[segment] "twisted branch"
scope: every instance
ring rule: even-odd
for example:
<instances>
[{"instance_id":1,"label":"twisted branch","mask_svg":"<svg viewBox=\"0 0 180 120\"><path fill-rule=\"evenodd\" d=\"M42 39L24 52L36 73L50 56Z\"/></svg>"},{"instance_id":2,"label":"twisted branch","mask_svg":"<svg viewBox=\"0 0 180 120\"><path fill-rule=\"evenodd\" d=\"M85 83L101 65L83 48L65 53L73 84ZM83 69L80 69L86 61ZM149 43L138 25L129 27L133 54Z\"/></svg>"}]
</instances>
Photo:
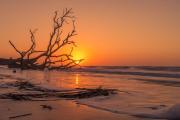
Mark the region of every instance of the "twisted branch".
<instances>
[{"instance_id":1,"label":"twisted branch","mask_svg":"<svg viewBox=\"0 0 180 120\"><path fill-rule=\"evenodd\" d=\"M25 51L21 51L18 49L17 49L15 45L10 41L9 42L11 45L20 56L14 63L15 64L20 64L21 68L28 69L40 69L49 68L53 69L58 68L70 68L76 66L78 66L81 61L83 61L83 59L78 60L74 60L72 55L73 49L73 47L76 47L76 45L75 41L71 40L72 37L78 34L76 32L75 22L75 18L73 15L72 9L67 9L67 7L59 18L58 13L56 10L53 19L53 29L50 35L49 41L46 49L41 51L42 50L36 50L36 43L35 34L37 30L31 31L33 30L30 30L31 40L31 46ZM65 35L65 37L64 38L62 34L63 32L63 28L67 23L68 25L70 21L72 25L72 30ZM69 54L65 53L62 53L61 49L67 46L72 46ZM31 56L36 53L37 54L36 57L31 57ZM57 66L53 66L54 64L58 64ZM42 59L41 62L40 61L39 63L40 59ZM59 54L58 52L59 50Z\"/></svg>"}]
</instances>

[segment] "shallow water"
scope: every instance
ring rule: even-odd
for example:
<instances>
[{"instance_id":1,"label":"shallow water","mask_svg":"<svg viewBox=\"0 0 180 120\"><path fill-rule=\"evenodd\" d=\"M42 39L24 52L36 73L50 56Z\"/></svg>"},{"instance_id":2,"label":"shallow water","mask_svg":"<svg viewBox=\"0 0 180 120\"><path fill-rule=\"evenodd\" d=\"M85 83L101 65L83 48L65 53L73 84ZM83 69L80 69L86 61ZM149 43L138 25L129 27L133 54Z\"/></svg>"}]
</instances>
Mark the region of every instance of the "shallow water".
<instances>
[{"instance_id":1,"label":"shallow water","mask_svg":"<svg viewBox=\"0 0 180 120\"><path fill-rule=\"evenodd\" d=\"M32 71L34 70L22 71L18 70L14 74L11 69L5 68L0 68L0 83L6 82L10 82L14 80L28 80L36 84L53 88L62 89L85 88L95 88L100 86L106 88L115 88L121 91L118 94L106 97L98 97L87 99L76 100L76 103L84 105L101 110L113 113L130 115L131 116L139 114L154 114L159 113L165 111L170 107L176 104L180 104L180 93L179 95L180 87L180 77L179 79L180 73L179 68L167 67L169 68L160 68L156 69L155 67L145 68L140 67L134 68L122 68L124 67L118 68L114 68L116 67L110 68L106 67L102 68L96 67L85 68L81 69L68 71L64 72L60 71ZM1 93L12 91L13 89L1 88ZM132 72L138 73L142 74L132 74ZM122 71L127 71L124 75ZM147 74L145 73L156 73L154 74Z\"/></svg>"}]
</instances>

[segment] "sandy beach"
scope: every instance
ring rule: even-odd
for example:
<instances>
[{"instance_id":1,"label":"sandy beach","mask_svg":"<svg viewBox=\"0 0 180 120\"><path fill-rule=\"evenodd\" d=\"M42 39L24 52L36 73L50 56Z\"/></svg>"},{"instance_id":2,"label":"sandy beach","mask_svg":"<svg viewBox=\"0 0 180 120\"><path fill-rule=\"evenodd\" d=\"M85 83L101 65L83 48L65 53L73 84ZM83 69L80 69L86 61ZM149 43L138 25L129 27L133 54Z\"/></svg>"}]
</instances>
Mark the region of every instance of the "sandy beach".
<instances>
[{"instance_id":1,"label":"sandy beach","mask_svg":"<svg viewBox=\"0 0 180 120\"><path fill-rule=\"evenodd\" d=\"M10 98L0 99L0 120L14 119L23 120L56 120L60 119L65 120L75 120L73 119L82 120L117 120L121 119L126 120L137 120L168 119L172 117L172 116L176 116L176 112L179 112L179 108L173 109L173 112L166 112L173 106L178 106L180 97L176 92L180 90L178 76L177 78L163 77L151 76L127 75L117 74L117 69L115 72L116 74L107 74L108 70L104 74L105 69L99 68L94 69L100 73L95 73L91 72L86 68L83 70L84 72L78 70L74 71L68 71L64 72L56 71L36 71L32 70L24 71L18 70L14 74L11 69L5 67L1 67L0 72L1 72L0 77L1 96L8 93L15 94L32 94L37 93L36 90L39 86L40 90L46 89L51 90L74 90L77 88L96 88L100 86L103 88L111 88L118 89L118 93L106 96L101 96L86 98L79 99L73 98L72 99L62 98L46 97L29 99L15 100ZM34 90L29 88L23 89L19 89L16 84L24 82L25 80L37 86ZM145 71L147 73L153 71L148 71L133 69L135 70L130 69L128 72L139 71L142 75ZM164 74L168 71L160 71L160 74ZM127 71L124 68L119 68L119 70ZM169 72L169 74L174 74L174 72ZM158 73L157 71L154 72Z\"/></svg>"},{"instance_id":2,"label":"sandy beach","mask_svg":"<svg viewBox=\"0 0 180 120\"><path fill-rule=\"evenodd\" d=\"M99 120L106 120L129 119L136 120L137 118L128 115L118 114L108 111L88 106L80 103L79 104L77 100L69 100L63 99L53 100L55 99L44 101L25 101L21 100L19 101L8 99L0 99L0 120L16 119L21 120L60 120L58 119L67 120ZM47 80L52 80L49 75L48 76L46 72L36 71L21 71L17 70L17 73L13 73L11 69L5 68L1 68L1 82L0 80L1 86L1 94L8 93L12 93L21 92L16 89L16 88L4 86L6 82L7 83L12 83L15 81L20 81L29 80L35 82L33 83L43 84L43 88L44 87L52 88L52 85L54 85L54 80L49 87L46 81L50 82ZM75 86L68 82L71 82L69 81L64 82L60 81L59 80L60 84L57 84L56 89L60 88L61 89L71 89L76 88L79 83L78 79L79 75L75 75ZM50 108L44 108L43 105L48 106L50 106ZM35 78L40 80L38 81L34 80ZM63 73L64 75L67 76L67 73ZM48 74L52 74L52 73L48 72ZM73 75L74 78L74 74L70 74ZM73 82L74 80L71 79Z\"/></svg>"},{"instance_id":3,"label":"sandy beach","mask_svg":"<svg viewBox=\"0 0 180 120\"><path fill-rule=\"evenodd\" d=\"M126 115L121 114L117 114L106 111L100 110L86 106L77 104L76 103L72 101L62 100L55 101L41 102L26 102L18 101L16 102L8 100L1 100L0 103L1 104L0 113L1 113L0 120L8 120L10 117L19 115L31 113L32 115L22 117L14 118L14 120L59 120L59 119L66 120L111 120L116 120L120 119L127 120L138 120L137 118ZM48 105L52 106L52 110L42 108L41 105Z\"/></svg>"}]
</instances>

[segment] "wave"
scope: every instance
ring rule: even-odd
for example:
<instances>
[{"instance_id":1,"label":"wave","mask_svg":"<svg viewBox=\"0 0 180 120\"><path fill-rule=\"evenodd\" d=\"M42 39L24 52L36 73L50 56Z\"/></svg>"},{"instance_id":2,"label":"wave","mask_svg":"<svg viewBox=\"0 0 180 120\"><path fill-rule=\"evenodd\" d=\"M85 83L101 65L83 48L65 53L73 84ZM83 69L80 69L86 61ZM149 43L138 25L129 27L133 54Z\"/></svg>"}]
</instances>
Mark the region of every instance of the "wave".
<instances>
[{"instance_id":1,"label":"wave","mask_svg":"<svg viewBox=\"0 0 180 120\"><path fill-rule=\"evenodd\" d=\"M176 72L180 72L180 66L87 66L83 68L87 68L102 69L111 69L118 70L116 69L127 70L131 70L129 69L133 70L132 69L136 70L134 69L138 70L153 71L163 71Z\"/></svg>"},{"instance_id":2,"label":"wave","mask_svg":"<svg viewBox=\"0 0 180 120\"><path fill-rule=\"evenodd\" d=\"M147 79L139 78L133 78L133 80L136 80L141 81L145 83L156 84L167 86L178 87L180 87L180 81L168 80L163 80L155 79L151 79L145 78Z\"/></svg>"},{"instance_id":3,"label":"wave","mask_svg":"<svg viewBox=\"0 0 180 120\"><path fill-rule=\"evenodd\" d=\"M180 78L180 72L177 72L180 68L178 67L141 67L143 66L136 67L132 67L128 66L130 67L113 66L97 66L99 67L95 66L90 66L92 67L84 67L81 69L76 70L76 71L81 72L88 72L95 73L106 74L110 74L127 75L131 75L142 76L159 77L176 78ZM150 69L154 69L154 71L149 71ZM157 71L160 70L164 70L163 72L161 71ZM171 70L171 72L168 72L168 70ZM141 70L139 69L143 69L143 71ZM176 71L176 72L172 72L172 71ZM147 69L149 70L144 70Z\"/></svg>"},{"instance_id":4,"label":"wave","mask_svg":"<svg viewBox=\"0 0 180 120\"><path fill-rule=\"evenodd\" d=\"M165 71L176 72L180 72L180 67L171 66L167 67L163 66L139 66L135 68L140 69L153 71Z\"/></svg>"}]
</instances>

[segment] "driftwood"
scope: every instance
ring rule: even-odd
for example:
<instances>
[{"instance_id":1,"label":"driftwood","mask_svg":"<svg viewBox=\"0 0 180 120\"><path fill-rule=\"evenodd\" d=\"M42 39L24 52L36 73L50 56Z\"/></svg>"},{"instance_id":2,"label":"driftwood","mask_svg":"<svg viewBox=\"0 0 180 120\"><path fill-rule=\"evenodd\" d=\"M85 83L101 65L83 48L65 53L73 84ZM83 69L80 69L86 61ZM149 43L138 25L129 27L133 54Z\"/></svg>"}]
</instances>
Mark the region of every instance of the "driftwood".
<instances>
[{"instance_id":1,"label":"driftwood","mask_svg":"<svg viewBox=\"0 0 180 120\"><path fill-rule=\"evenodd\" d=\"M10 93L2 94L0 95L0 99L4 99L21 100L25 100L29 101L33 100L33 101L37 99L38 100L40 98L47 98L45 99L52 98L61 98L74 99L78 99L89 98L99 96L107 96L112 94L116 94L117 93L116 91L118 90L112 89L104 89L100 88L94 89L87 89L83 88L85 89L79 91L79 90L70 91L64 92L58 92L52 93L52 92L36 93Z\"/></svg>"},{"instance_id":2,"label":"driftwood","mask_svg":"<svg viewBox=\"0 0 180 120\"><path fill-rule=\"evenodd\" d=\"M14 87L18 89L19 90L36 91L43 92L63 92L63 90L59 91L61 90L50 89L39 86L31 83L27 81L14 81L16 82L12 82L4 84L4 86L9 87Z\"/></svg>"},{"instance_id":3,"label":"driftwood","mask_svg":"<svg viewBox=\"0 0 180 120\"><path fill-rule=\"evenodd\" d=\"M44 109L52 110L53 108L49 105L39 105Z\"/></svg>"},{"instance_id":4,"label":"driftwood","mask_svg":"<svg viewBox=\"0 0 180 120\"><path fill-rule=\"evenodd\" d=\"M21 117L29 116L33 114L32 113L28 113L28 114L17 115L15 116L9 117L9 119L13 119Z\"/></svg>"},{"instance_id":5,"label":"driftwood","mask_svg":"<svg viewBox=\"0 0 180 120\"><path fill-rule=\"evenodd\" d=\"M107 89L99 87L97 88L79 88L68 90L57 90L45 88L37 85L35 85L27 81L18 81L11 83L7 83L6 86L13 87L17 88L20 92L7 93L3 94L0 95L0 99L4 99L21 100L27 100L31 101L38 100L44 98L42 99L57 98L55 99L61 98L74 99L78 99L89 98L99 96L107 96L112 94L116 94L118 90L114 89Z\"/></svg>"},{"instance_id":6,"label":"driftwood","mask_svg":"<svg viewBox=\"0 0 180 120\"><path fill-rule=\"evenodd\" d=\"M9 41L10 44L17 53L20 57L16 59L11 59L7 62L10 68L32 69L46 69L44 68L51 69L66 69L71 68L75 66L79 66L79 63L84 59L74 60L72 55L73 49L76 45L74 40L71 38L78 34L76 32L75 22L75 18L73 15L72 9L65 9L60 17L59 18L58 13L56 10L53 19L53 28L51 33L50 34L49 41L47 46L46 49L42 50L37 50L36 45L36 41L35 34L38 30L29 30L30 34L31 46L26 50L19 50L12 41ZM63 30L65 25L68 25L66 24L72 25L72 29L67 33L66 34ZM64 53L62 49L67 48L70 50L69 51Z\"/></svg>"}]
</instances>

